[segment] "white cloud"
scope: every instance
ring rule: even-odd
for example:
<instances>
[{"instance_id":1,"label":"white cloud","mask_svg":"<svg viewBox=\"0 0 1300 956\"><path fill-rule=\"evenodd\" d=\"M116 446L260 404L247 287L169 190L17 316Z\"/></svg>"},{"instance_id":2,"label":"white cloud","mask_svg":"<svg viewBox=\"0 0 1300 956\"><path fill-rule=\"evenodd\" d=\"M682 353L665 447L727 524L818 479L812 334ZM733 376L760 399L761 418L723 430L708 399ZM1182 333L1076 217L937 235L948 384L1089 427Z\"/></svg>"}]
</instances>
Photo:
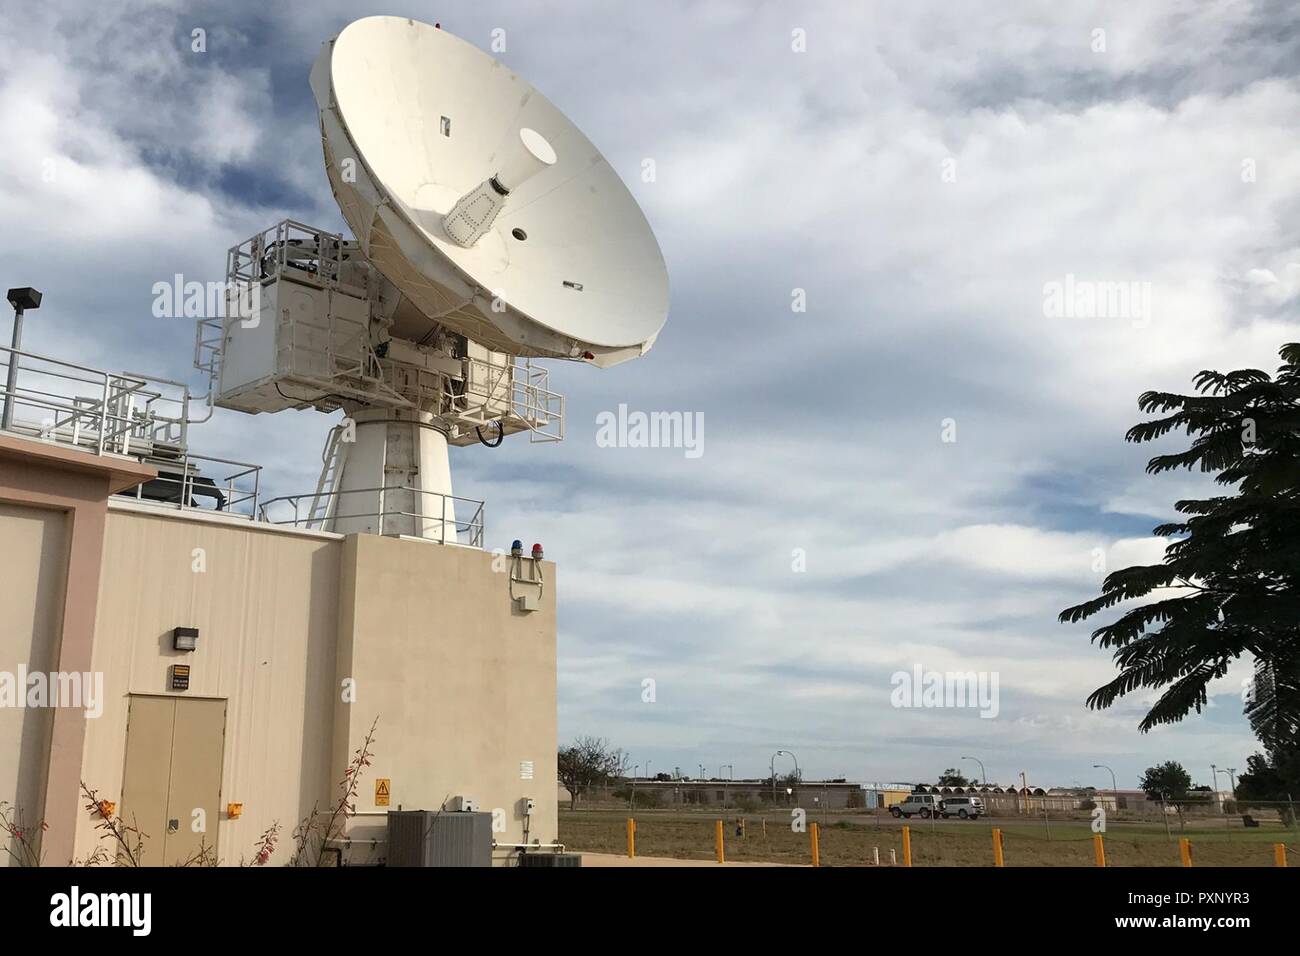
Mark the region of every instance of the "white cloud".
<instances>
[{"instance_id":1,"label":"white cloud","mask_svg":"<svg viewBox=\"0 0 1300 956\"><path fill-rule=\"evenodd\" d=\"M1159 758L1226 759L1252 746L1241 725L1201 719L1158 736L1139 737L1140 700L1094 714L1082 699L1114 672L1108 657L1054 615L1100 587L1092 549L1104 548L1107 569L1158 560L1164 542L1141 535L1202 484L1195 476L1143 477L1148 450L1122 443L1144 388L1186 389L1200 367L1275 366L1277 345L1294 338L1300 257L1290 225L1300 199L1300 86L1277 6L1232 4L997 5L974 15L929 2L896 9L732 4L522 11L485 2L443 25L486 48L492 27L507 30L506 60L574 116L630 183L658 232L673 276L674 313L650 356L603 374L561 367L553 377L571 396L565 445L457 453L458 492L488 498L489 546L539 539L560 563L562 733L602 733L665 764L735 762L738 773L760 773L775 745L796 746L808 772L920 779L979 747L994 774L1072 775L1106 757L1127 773ZM337 0L308 17L276 9L132 3L117 15L63 1L34 15L22 44L7 26L0 75L0 125L26 133L7 144L0 202L0 250L16 280L48 293L32 341L92 362L184 375L190 330L147 318L149 285L176 272L219 277L226 248L282 215L332 216L305 70L328 33L369 10ZM274 492L307 490L328 419L314 414L250 418L224 413L194 435L200 451L266 460ZM1005 700L998 721L888 707L888 674L919 661L930 668L998 670ZM707 421L705 455L595 448L594 413L623 401L644 409L703 410ZM1085 280L1151 282L1151 323L1044 318L1043 284L1070 274ZM242 181L304 192L294 209L238 191ZM195 59L186 42L192 25L207 25L209 54ZM1237 703L1237 669L1217 686L1225 712ZM640 704L640 680L658 679L659 703ZM807 290L809 312L790 312L791 288ZM808 52L790 51L793 27L807 29ZM644 157L657 160L656 183L636 177ZM957 420L957 443L941 441L941 420ZM1097 27L1107 30L1105 54L1089 47ZM956 182L942 180L943 160L955 160Z\"/></svg>"}]
</instances>

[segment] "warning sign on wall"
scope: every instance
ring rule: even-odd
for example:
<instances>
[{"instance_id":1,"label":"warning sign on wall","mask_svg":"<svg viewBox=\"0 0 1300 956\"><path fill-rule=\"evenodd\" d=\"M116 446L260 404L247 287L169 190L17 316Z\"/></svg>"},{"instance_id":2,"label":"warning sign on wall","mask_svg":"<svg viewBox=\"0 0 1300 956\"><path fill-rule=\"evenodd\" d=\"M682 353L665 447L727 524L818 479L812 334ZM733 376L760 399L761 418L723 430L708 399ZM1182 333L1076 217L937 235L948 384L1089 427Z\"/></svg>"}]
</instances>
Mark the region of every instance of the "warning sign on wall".
<instances>
[{"instance_id":1,"label":"warning sign on wall","mask_svg":"<svg viewBox=\"0 0 1300 956\"><path fill-rule=\"evenodd\" d=\"M389 806L391 783L390 778L377 778L375 785L375 797L374 802L376 806Z\"/></svg>"}]
</instances>

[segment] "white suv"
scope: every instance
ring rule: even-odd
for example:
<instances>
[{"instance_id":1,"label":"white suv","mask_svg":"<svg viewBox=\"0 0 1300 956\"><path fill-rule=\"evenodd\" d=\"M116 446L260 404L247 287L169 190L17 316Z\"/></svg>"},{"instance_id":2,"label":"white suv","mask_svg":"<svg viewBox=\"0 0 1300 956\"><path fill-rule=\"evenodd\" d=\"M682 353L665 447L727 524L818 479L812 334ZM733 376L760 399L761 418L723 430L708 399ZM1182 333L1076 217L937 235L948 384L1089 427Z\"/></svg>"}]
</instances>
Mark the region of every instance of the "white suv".
<instances>
[{"instance_id":1,"label":"white suv","mask_svg":"<svg viewBox=\"0 0 1300 956\"><path fill-rule=\"evenodd\" d=\"M943 799L940 811L945 819L955 815L962 819L975 819L985 814L985 809L982 799L977 796L954 796Z\"/></svg>"},{"instance_id":2,"label":"white suv","mask_svg":"<svg viewBox=\"0 0 1300 956\"><path fill-rule=\"evenodd\" d=\"M942 813L943 803L938 796L931 794L925 794L913 793L900 803L890 807L890 813L896 818L902 817L907 818L916 815L926 818Z\"/></svg>"}]
</instances>

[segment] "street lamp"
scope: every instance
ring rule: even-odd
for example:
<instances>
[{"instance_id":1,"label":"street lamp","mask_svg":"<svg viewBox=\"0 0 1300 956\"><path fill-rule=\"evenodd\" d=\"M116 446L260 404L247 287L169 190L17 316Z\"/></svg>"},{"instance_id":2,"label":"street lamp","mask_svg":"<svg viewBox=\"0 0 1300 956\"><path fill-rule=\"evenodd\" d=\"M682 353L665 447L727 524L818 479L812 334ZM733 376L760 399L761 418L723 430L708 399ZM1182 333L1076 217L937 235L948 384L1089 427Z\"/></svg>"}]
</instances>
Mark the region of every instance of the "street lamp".
<instances>
[{"instance_id":1,"label":"street lamp","mask_svg":"<svg viewBox=\"0 0 1300 956\"><path fill-rule=\"evenodd\" d=\"M987 786L987 775L982 761L978 758L971 756L964 756L959 759L966 760L972 760L978 763L981 768L981 775L984 785Z\"/></svg>"},{"instance_id":2,"label":"street lamp","mask_svg":"<svg viewBox=\"0 0 1300 956\"><path fill-rule=\"evenodd\" d=\"M1212 782L1210 799L1212 804L1217 798L1218 793L1217 774L1220 772L1227 772L1218 770L1217 765L1211 763L1212 775Z\"/></svg>"},{"instance_id":3,"label":"street lamp","mask_svg":"<svg viewBox=\"0 0 1300 956\"><path fill-rule=\"evenodd\" d=\"M773 803L775 804L777 797L777 792L775 770L775 760L776 756L781 755L790 756L794 763L795 771L795 780L799 780L799 771L797 759L792 752L784 750L777 750L773 755L770 761L770 767L772 783ZM787 788L788 794L793 791L789 788Z\"/></svg>"},{"instance_id":4,"label":"street lamp","mask_svg":"<svg viewBox=\"0 0 1300 956\"><path fill-rule=\"evenodd\" d=\"M1116 779L1114 771L1109 766L1098 764L1093 765L1093 769L1107 769L1110 773L1112 777L1112 790L1115 802L1115 809L1118 813L1118 792Z\"/></svg>"},{"instance_id":5,"label":"street lamp","mask_svg":"<svg viewBox=\"0 0 1300 956\"><path fill-rule=\"evenodd\" d=\"M32 287L10 288L7 294L8 301L15 311L12 335L12 350L9 357L6 387L6 398L2 415L0 415L0 430L7 430L11 427L17 400L17 380L24 311L39 309L43 295Z\"/></svg>"}]
</instances>

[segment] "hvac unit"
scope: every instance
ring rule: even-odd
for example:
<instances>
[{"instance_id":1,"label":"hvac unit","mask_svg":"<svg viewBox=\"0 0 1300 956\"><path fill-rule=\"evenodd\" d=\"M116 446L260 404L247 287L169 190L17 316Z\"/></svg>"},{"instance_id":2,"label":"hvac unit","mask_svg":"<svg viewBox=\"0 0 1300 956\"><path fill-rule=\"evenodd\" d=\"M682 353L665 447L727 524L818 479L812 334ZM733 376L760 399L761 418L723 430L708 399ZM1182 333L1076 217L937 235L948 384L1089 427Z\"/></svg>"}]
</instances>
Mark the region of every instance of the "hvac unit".
<instances>
[{"instance_id":1,"label":"hvac unit","mask_svg":"<svg viewBox=\"0 0 1300 956\"><path fill-rule=\"evenodd\" d=\"M581 867L581 855L576 853L565 853L535 852L533 853L526 853L519 859L519 865L523 867Z\"/></svg>"},{"instance_id":2,"label":"hvac unit","mask_svg":"<svg viewBox=\"0 0 1300 956\"><path fill-rule=\"evenodd\" d=\"M492 865L492 818L491 813L390 810L387 815L388 867L488 867Z\"/></svg>"}]
</instances>

